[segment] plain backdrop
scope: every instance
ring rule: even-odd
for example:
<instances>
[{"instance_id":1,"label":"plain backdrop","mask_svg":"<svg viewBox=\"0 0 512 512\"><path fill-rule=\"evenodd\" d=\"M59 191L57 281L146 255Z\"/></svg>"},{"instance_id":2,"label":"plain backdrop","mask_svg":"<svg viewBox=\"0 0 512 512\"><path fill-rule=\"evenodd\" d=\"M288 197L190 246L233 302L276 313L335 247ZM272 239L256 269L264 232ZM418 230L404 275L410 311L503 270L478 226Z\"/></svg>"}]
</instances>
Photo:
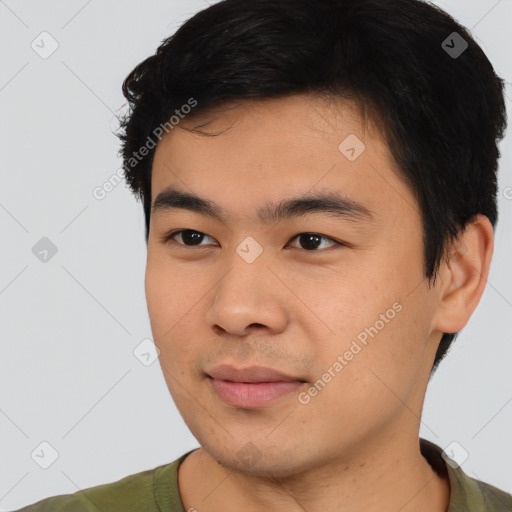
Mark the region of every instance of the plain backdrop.
<instances>
[{"instance_id":1,"label":"plain backdrop","mask_svg":"<svg viewBox=\"0 0 512 512\"><path fill-rule=\"evenodd\" d=\"M49 496L70 493L164 464L199 445L184 423L169 394L158 361L148 364L151 334L144 293L145 247L143 210L122 182L100 200L93 195L121 166L114 114L124 105L121 83L132 68L151 53L190 16L208 6L203 0L169 1L71 0L65 1L1 0L0 5L0 233L0 510L13 510ZM470 475L512 493L512 377L511 368L512 268L512 135L501 143L499 215L495 252L488 284L480 305L431 382L427 395L420 435L445 448L455 441L470 454L461 466ZM511 108L512 82L512 0L448 0L436 2L471 30L498 72L507 82L507 109ZM465 456L457 447L455 457Z\"/></svg>"}]
</instances>

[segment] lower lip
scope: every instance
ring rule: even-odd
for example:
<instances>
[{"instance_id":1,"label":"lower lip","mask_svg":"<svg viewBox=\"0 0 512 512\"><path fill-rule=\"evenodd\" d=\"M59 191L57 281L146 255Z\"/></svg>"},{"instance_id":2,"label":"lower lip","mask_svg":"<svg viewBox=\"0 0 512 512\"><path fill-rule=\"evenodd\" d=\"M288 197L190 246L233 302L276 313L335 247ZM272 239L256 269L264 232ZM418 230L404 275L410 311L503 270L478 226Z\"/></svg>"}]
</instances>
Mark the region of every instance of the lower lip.
<instances>
[{"instance_id":1,"label":"lower lip","mask_svg":"<svg viewBox=\"0 0 512 512\"><path fill-rule=\"evenodd\" d=\"M208 377L214 389L223 401L232 406L244 408L256 408L268 405L276 399L298 391L304 383L299 381L285 382L244 383L226 381L215 379Z\"/></svg>"}]
</instances>

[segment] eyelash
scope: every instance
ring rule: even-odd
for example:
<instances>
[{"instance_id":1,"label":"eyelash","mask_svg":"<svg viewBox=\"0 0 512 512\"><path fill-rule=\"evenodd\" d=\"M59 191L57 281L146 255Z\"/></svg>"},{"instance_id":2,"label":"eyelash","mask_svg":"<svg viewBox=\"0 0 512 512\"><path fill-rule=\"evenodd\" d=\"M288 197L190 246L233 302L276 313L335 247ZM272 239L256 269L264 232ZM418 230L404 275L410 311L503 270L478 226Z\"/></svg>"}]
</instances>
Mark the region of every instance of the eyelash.
<instances>
[{"instance_id":1,"label":"eyelash","mask_svg":"<svg viewBox=\"0 0 512 512\"><path fill-rule=\"evenodd\" d=\"M180 230L176 230L162 236L160 240L164 243L171 243L175 244L184 248L190 249L198 247L206 247L201 245L188 245L181 243L177 242L173 239L175 236L187 231L200 234L209 237L209 236L202 232L196 230L190 229L184 229ZM335 245L331 247L325 248L323 250L333 249L337 246L348 246L348 244L343 243L319 233L311 232L303 232L298 234L291 238L287 245L292 241L296 239L302 235L314 235L320 238L333 242ZM299 248L294 248L309 252L320 252L323 251L319 249L309 250Z\"/></svg>"}]
</instances>

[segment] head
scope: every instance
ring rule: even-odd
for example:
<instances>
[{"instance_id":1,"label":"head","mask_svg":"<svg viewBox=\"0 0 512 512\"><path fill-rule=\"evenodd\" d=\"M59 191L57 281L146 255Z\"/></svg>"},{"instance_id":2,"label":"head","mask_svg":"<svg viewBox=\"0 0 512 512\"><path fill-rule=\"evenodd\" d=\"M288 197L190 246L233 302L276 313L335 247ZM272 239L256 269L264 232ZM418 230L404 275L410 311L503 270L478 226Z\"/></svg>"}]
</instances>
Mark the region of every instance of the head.
<instances>
[{"instance_id":1,"label":"head","mask_svg":"<svg viewBox=\"0 0 512 512\"><path fill-rule=\"evenodd\" d=\"M195 15L129 74L122 87L131 109L122 121L122 151L126 180L145 210L147 251L146 292L153 334L167 383L184 419L203 446L222 446L265 437L264 448L281 447L269 467L287 472L287 454L294 453L313 429L327 433L309 449L328 459L334 442L351 446L399 421L413 425L418 417L404 418L404 402L421 408L426 383L481 298L492 253L492 233L497 221L497 144L506 129L503 82L469 32L436 6L419 0L246 0L224 0ZM286 403L294 412L273 435L260 433L274 430L278 416L273 408L240 411L213 401L205 373L212 365L226 362L235 365L259 364L285 370L306 381L301 399ZM455 59L444 43L456 31L469 46ZM324 382L312 394L308 390L320 379ZM325 423L329 413L333 418L326 430ZM341 442L338 431L347 433Z\"/></svg>"}]
</instances>

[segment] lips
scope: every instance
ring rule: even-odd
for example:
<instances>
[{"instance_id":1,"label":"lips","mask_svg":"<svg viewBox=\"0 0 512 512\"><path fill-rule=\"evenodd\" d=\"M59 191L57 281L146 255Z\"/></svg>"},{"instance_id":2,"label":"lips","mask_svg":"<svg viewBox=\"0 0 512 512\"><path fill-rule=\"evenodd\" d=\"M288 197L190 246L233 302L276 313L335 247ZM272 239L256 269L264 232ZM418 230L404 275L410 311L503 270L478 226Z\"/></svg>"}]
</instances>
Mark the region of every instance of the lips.
<instances>
[{"instance_id":1,"label":"lips","mask_svg":"<svg viewBox=\"0 0 512 512\"><path fill-rule=\"evenodd\" d=\"M289 399L303 387L307 381L299 377L290 375L271 368L256 366L240 369L225 364L214 367L207 372L209 384L213 392L226 404L233 407L247 409L253 409L272 406L278 400Z\"/></svg>"},{"instance_id":2,"label":"lips","mask_svg":"<svg viewBox=\"0 0 512 512\"><path fill-rule=\"evenodd\" d=\"M230 365L223 364L214 367L207 371L207 375L215 379L232 382L245 383L281 382L307 382L300 377L289 375L271 368L259 366L254 366L243 369L238 369Z\"/></svg>"}]
</instances>

